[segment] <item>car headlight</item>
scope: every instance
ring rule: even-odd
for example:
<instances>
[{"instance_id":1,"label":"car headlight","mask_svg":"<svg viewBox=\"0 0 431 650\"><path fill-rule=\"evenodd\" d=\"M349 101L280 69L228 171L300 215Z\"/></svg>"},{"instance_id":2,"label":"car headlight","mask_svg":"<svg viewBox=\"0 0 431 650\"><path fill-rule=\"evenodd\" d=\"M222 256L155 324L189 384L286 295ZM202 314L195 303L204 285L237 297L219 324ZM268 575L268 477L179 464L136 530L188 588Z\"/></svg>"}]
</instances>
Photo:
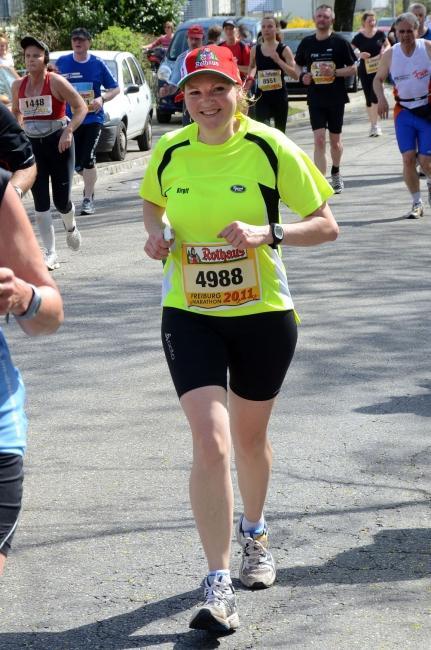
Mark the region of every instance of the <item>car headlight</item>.
<instances>
[{"instance_id":1,"label":"car headlight","mask_svg":"<svg viewBox=\"0 0 431 650\"><path fill-rule=\"evenodd\" d=\"M157 75L159 80L164 81L168 81L171 75L171 68L167 65L166 64L162 64L159 68Z\"/></svg>"}]
</instances>

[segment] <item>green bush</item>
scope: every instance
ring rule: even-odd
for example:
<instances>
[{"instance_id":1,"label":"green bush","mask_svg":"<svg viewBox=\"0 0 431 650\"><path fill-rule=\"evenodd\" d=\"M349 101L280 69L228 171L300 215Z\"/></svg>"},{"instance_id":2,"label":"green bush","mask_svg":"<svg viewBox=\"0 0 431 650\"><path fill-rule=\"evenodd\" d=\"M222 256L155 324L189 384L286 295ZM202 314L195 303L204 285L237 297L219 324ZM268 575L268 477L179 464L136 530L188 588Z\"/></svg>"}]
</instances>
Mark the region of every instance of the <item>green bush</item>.
<instances>
[{"instance_id":1,"label":"green bush","mask_svg":"<svg viewBox=\"0 0 431 650\"><path fill-rule=\"evenodd\" d=\"M139 61L142 61L142 47L144 44L144 39L142 35L134 32L130 29L117 26L114 25L109 27L104 31L96 35L92 41L92 49L105 50L115 50L132 52Z\"/></svg>"}]
</instances>

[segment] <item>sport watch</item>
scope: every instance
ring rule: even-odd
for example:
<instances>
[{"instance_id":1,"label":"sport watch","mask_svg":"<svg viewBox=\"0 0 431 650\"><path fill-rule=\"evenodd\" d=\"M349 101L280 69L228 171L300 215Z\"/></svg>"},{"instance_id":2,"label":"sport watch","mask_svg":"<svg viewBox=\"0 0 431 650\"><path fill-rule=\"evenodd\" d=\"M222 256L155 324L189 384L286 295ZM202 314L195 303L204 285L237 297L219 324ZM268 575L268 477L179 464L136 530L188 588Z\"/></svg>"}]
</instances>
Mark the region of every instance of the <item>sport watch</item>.
<instances>
[{"instance_id":1,"label":"sport watch","mask_svg":"<svg viewBox=\"0 0 431 650\"><path fill-rule=\"evenodd\" d=\"M273 239L273 243L269 245L274 249L276 248L281 244L284 238L284 230L282 226L278 223L271 223L269 224L270 226L271 232Z\"/></svg>"}]
</instances>

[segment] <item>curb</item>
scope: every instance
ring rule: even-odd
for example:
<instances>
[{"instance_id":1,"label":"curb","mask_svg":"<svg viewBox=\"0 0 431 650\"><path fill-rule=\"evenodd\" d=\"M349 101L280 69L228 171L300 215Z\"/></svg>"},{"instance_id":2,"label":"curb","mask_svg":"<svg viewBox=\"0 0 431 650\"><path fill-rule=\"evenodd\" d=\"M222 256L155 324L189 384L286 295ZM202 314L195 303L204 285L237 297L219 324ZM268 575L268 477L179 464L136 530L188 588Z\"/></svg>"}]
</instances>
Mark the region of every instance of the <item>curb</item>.
<instances>
[{"instance_id":1,"label":"curb","mask_svg":"<svg viewBox=\"0 0 431 650\"><path fill-rule=\"evenodd\" d=\"M122 161L114 162L111 164L107 164L104 166L97 166L97 171L98 177L113 175L124 171L130 169L141 166L145 168L151 156L152 151L148 151L136 157ZM83 184L83 178L78 173L74 173L72 184L74 186Z\"/></svg>"}]
</instances>

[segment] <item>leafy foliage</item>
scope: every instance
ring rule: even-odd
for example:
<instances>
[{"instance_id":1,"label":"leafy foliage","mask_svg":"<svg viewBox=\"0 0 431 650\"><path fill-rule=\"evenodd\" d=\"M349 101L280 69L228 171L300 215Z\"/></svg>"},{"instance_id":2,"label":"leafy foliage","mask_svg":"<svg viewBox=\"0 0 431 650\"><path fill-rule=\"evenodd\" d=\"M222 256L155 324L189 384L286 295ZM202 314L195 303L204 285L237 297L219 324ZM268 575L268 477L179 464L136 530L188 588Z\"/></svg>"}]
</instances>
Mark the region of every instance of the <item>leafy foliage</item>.
<instances>
[{"instance_id":1,"label":"leafy foliage","mask_svg":"<svg viewBox=\"0 0 431 650\"><path fill-rule=\"evenodd\" d=\"M94 37L103 32L116 26L130 29L132 25L134 32L139 32L155 34L162 34L164 22L169 19L177 22L184 4L184 0L100 0L96 2L92 0L75 0L71 2L58 2L58 0L24 0L24 12L17 21L16 27L15 52L20 52L19 41L25 34L30 34L40 38L52 49L70 49L70 33L74 28L82 26L89 30ZM131 51L130 41L125 50Z\"/></svg>"},{"instance_id":2,"label":"leafy foliage","mask_svg":"<svg viewBox=\"0 0 431 650\"><path fill-rule=\"evenodd\" d=\"M110 27L94 37L92 43L92 48L102 50L115 50L132 52L139 61L142 57L142 47L144 43L144 40L141 34L137 34L128 28L120 27L115 25Z\"/></svg>"}]
</instances>

